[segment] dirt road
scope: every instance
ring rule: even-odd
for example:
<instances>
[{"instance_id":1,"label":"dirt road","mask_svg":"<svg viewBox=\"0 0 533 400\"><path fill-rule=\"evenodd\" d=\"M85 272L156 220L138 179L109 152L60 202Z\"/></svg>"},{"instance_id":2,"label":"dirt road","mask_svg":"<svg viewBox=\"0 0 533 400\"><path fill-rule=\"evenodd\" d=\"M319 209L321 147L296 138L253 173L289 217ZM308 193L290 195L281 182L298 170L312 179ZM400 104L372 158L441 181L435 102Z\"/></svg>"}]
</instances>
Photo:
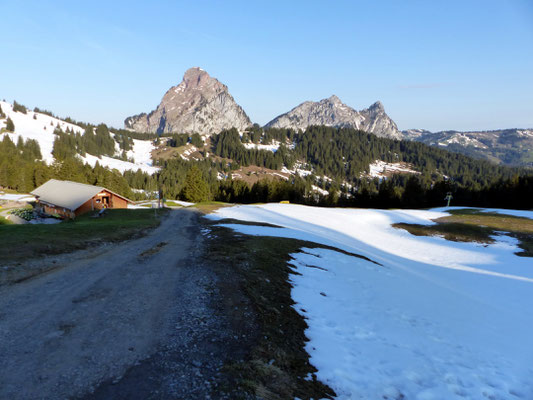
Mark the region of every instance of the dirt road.
<instances>
[{"instance_id":1,"label":"dirt road","mask_svg":"<svg viewBox=\"0 0 533 400\"><path fill-rule=\"evenodd\" d=\"M220 307L233 307L227 299L220 300L220 277L201 256L203 239L198 215L195 211L173 210L158 228L143 238L107 247L91 253L79 252L62 259L63 265L50 272L16 284L0 287L0 399L60 399L64 398L113 399L221 398L232 397L221 388L225 383L218 370L228 359L240 357L243 351L243 332L236 331Z\"/></svg>"}]
</instances>

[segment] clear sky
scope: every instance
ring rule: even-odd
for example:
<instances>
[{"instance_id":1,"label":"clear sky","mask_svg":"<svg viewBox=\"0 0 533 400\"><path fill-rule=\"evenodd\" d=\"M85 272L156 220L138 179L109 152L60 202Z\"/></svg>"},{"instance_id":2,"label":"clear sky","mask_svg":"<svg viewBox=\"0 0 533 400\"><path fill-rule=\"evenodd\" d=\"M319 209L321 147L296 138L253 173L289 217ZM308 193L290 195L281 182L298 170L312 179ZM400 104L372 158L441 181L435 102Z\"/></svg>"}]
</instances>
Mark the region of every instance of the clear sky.
<instances>
[{"instance_id":1,"label":"clear sky","mask_svg":"<svg viewBox=\"0 0 533 400\"><path fill-rule=\"evenodd\" d=\"M95 123L104 122L120 128L127 116L154 109L168 88L179 83L186 68L200 66L229 87L231 93L253 121L262 124L306 100L319 100L335 93L345 103L359 110L379 100L401 129L418 128L433 130L467 130L521 127L533 128L533 0L435 1L158 1L0 1L0 51L3 61L0 68L0 98L50 110L59 115Z\"/></svg>"}]
</instances>

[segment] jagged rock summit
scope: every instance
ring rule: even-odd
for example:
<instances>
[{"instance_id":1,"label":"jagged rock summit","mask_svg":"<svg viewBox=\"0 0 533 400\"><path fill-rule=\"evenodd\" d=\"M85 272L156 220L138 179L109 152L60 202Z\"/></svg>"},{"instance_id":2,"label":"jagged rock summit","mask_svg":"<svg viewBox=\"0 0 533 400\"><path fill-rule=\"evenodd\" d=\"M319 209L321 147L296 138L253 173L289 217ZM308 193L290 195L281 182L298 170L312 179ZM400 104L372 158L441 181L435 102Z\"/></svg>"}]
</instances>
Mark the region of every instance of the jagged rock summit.
<instances>
[{"instance_id":1,"label":"jagged rock summit","mask_svg":"<svg viewBox=\"0 0 533 400\"><path fill-rule=\"evenodd\" d=\"M386 114L382 103L378 101L365 110L358 111L346 105L337 96L333 95L331 97L315 102L307 101L294 108L290 111L277 117L273 120L266 124L266 127L303 130L312 125L321 125L339 127L348 127L363 130L374 134L378 136L396 139L402 139L402 135L393 120Z\"/></svg>"},{"instance_id":2,"label":"jagged rock summit","mask_svg":"<svg viewBox=\"0 0 533 400\"><path fill-rule=\"evenodd\" d=\"M198 133L202 135L210 135L234 127L241 131L252 125L251 121L244 111L235 101L229 92L227 86L223 84L199 67L193 67L186 71L180 84L169 89L156 109L148 114L144 113L126 118L124 123L126 128L140 132L163 133L175 132L180 133Z\"/></svg>"}]
</instances>

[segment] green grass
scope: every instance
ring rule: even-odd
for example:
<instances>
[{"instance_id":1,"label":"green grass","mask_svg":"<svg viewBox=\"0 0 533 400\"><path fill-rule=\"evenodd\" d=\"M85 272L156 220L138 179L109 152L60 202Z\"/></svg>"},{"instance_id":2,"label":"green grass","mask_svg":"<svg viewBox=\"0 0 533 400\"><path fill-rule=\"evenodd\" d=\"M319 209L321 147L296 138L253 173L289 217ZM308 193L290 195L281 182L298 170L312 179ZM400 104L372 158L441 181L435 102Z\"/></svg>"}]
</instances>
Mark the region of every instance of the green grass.
<instances>
[{"instance_id":1,"label":"green grass","mask_svg":"<svg viewBox=\"0 0 533 400\"><path fill-rule=\"evenodd\" d=\"M27 194L25 193L20 193L15 190L6 188L2 189L0 189L0 193L3 193L1 192L8 194Z\"/></svg>"},{"instance_id":2,"label":"green grass","mask_svg":"<svg viewBox=\"0 0 533 400\"><path fill-rule=\"evenodd\" d=\"M452 215L434 220L438 224L429 226L423 225L401 223L393 225L394 227L404 229L416 236L441 236L447 240L465 242L494 243L493 237L503 232L519 240L519 246L523 251L515 254L522 256L533 257L533 220L528 218L519 217L497 213L487 213L474 209L460 209L449 211Z\"/></svg>"},{"instance_id":3,"label":"green grass","mask_svg":"<svg viewBox=\"0 0 533 400\"><path fill-rule=\"evenodd\" d=\"M73 220L51 225L38 224L14 225L0 225L0 259L3 263L20 262L31 258L68 252L108 242L113 242L130 239L141 235L148 229L158 226L165 210L158 210L158 218L153 210L131 209L116 209L108 210L106 216L99 218L92 218L93 213L88 213Z\"/></svg>"},{"instance_id":4,"label":"green grass","mask_svg":"<svg viewBox=\"0 0 533 400\"><path fill-rule=\"evenodd\" d=\"M221 202L215 201L210 201L206 202L200 202L190 206L196 208L203 213L206 214L212 213L220 208L225 207L232 206L232 204L228 203Z\"/></svg>"},{"instance_id":5,"label":"green grass","mask_svg":"<svg viewBox=\"0 0 533 400\"><path fill-rule=\"evenodd\" d=\"M167 200L166 202L165 200L165 205L167 206L178 207L182 207L182 205L171 200Z\"/></svg>"},{"instance_id":6,"label":"green grass","mask_svg":"<svg viewBox=\"0 0 533 400\"><path fill-rule=\"evenodd\" d=\"M0 215L0 226L5 225L12 225L13 223L5 218L5 217Z\"/></svg>"}]
</instances>

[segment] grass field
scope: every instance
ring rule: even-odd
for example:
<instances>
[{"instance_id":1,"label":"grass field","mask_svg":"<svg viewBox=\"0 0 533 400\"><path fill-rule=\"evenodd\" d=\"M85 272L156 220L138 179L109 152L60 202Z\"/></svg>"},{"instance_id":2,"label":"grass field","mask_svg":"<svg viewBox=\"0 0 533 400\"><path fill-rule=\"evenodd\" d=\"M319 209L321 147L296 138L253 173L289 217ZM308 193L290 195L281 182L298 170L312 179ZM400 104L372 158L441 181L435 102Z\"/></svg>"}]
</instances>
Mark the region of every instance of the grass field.
<instances>
[{"instance_id":1,"label":"grass field","mask_svg":"<svg viewBox=\"0 0 533 400\"><path fill-rule=\"evenodd\" d=\"M205 214L208 214L213 212L222 207L226 207L234 205L232 204L215 201L209 201L207 202L203 202L197 203L190 207L192 207L196 208L200 211Z\"/></svg>"},{"instance_id":2,"label":"grass field","mask_svg":"<svg viewBox=\"0 0 533 400\"><path fill-rule=\"evenodd\" d=\"M165 206L178 207L184 207L184 205L176 202L175 200L169 200L165 201Z\"/></svg>"},{"instance_id":3,"label":"grass field","mask_svg":"<svg viewBox=\"0 0 533 400\"><path fill-rule=\"evenodd\" d=\"M448 240L466 242L491 243L495 241L494 236L504 233L519 240L519 247L523 250L516 255L533 257L533 219L518 217L497 213L487 213L474 209L461 209L449 211L452 215L434 220L437 224L428 226L422 225L401 223L393 225L394 227L404 229L414 235L421 236L441 236Z\"/></svg>"},{"instance_id":4,"label":"grass field","mask_svg":"<svg viewBox=\"0 0 533 400\"><path fill-rule=\"evenodd\" d=\"M302 398L332 398L334 392L314 377L308 378L317 371L309 362L309 357L305 350L307 324L293 307L294 303L291 297L291 286L289 279L291 254L299 251L302 247L313 248L319 247L330 248L319 244L300 240L282 238L244 235L236 234L230 229L218 226L219 223L236 223L249 225L274 226L267 224L258 224L228 219L221 221L211 221L206 223L212 233L212 239L208 240L205 257L211 262L234 266L232 271L240 277L240 286L256 311L260 328L258 339L252 347L249 357L241 362L225 366L223 371L235 377L239 385L239 390L267 399Z\"/></svg>"},{"instance_id":5,"label":"grass field","mask_svg":"<svg viewBox=\"0 0 533 400\"><path fill-rule=\"evenodd\" d=\"M8 220L3 216L0 215L0 226L5 225L11 225L12 223L12 222Z\"/></svg>"},{"instance_id":6,"label":"grass field","mask_svg":"<svg viewBox=\"0 0 533 400\"><path fill-rule=\"evenodd\" d=\"M152 210L134 209L107 210L107 215L100 218L92 218L90 213L79 217L74 220L51 225L30 224L20 225L3 225L0 220L0 260L6 264L20 261L45 255L58 254L85 248L89 246L129 239L142 235L145 230L159 226L160 220ZM167 211L158 210L159 217Z\"/></svg>"}]
</instances>

